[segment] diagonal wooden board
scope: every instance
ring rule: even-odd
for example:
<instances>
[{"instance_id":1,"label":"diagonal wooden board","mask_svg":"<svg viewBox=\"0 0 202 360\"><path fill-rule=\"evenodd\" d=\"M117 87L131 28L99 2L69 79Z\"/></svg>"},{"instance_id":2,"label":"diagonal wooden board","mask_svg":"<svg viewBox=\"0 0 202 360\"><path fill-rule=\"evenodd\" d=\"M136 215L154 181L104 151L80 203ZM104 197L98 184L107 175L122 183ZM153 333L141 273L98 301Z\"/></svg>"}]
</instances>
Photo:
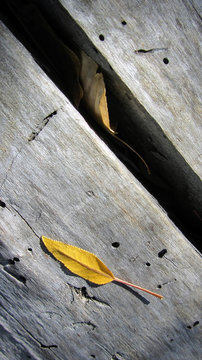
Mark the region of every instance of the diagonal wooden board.
<instances>
[{"instance_id":1,"label":"diagonal wooden board","mask_svg":"<svg viewBox=\"0 0 202 360\"><path fill-rule=\"evenodd\" d=\"M82 117L36 64L29 54L2 23L1 25L2 83L0 179L1 183L0 198L2 202L0 222L1 238L0 274L1 318L1 359L97 359L101 360L114 359L128 360L139 359L198 359L200 352L201 257L168 218L156 201L129 172L88 126ZM105 262L117 277L139 284L164 295L164 300L160 300L128 288L122 288L116 284L94 287L81 278L72 275L43 250L40 240L42 234L83 248L93 252ZM167 252L162 258L157 255L164 248ZM111 245L115 242L121 244L117 249Z\"/></svg>"},{"instance_id":2,"label":"diagonal wooden board","mask_svg":"<svg viewBox=\"0 0 202 360\"><path fill-rule=\"evenodd\" d=\"M133 95L163 130L164 133L197 175L202 179L202 149L201 140L202 136L201 117L202 108L201 73L201 27L202 9L200 0L185 1L181 0L175 0L171 2L161 1L157 2L149 0L142 1L136 0L120 0L115 2L107 0L84 1L78 0L61 0L60 2L73 18L81 27L96 47L102 54L123 81L131 91ZM100 34L104 37L100 41ZM123 20L126 24L122 24Z\"/></svg>"}]
</instances>

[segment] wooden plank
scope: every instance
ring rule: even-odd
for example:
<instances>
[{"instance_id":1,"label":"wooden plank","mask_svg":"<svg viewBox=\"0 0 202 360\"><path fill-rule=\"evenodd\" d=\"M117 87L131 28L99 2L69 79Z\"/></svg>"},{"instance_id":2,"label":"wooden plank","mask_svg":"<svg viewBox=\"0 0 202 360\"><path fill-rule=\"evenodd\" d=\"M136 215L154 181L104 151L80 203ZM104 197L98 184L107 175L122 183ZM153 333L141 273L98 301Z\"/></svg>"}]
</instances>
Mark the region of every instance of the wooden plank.
<instances>
[{"instance_id":1,"label":"wooden plank","mask_svg":"<svg viewBox=\"0 0 202 360\"><path fill-rule=\"evenodd\" d=\"M144 166L134 158L130 152L124 159L123 152L116 148L118 155L137 175L164 207L169 215L192 242L199 246L199 242L201 230L202 202L202 185L199 172L194 172L193 162L188 161L174 140L170 141L169 132L172 138L176 136L169 125L166 117L162 117L163 125L154 117L154 113L161 114L158 100L152 102L153 109L151 113L146 103L141 100L129 85L127 77L120 76L120 70L127 73L128 66L121 54L122 43L130 43L130 39L135 31L131 30L134 23L130 22L130 31L125 34L128 24L124 25L119 22L120 15L114 9L113 3L107 2L105 10L95 6L98 2L93 2L92 9L92 16L87 17L88 6L82 2L72 9L71 1L62 7L57 1L50 2L46 0L36 1L36 8L20 5L12 10L24 27L25 33L38 45L38 50L43 49L43 43L49 43L53 54L48 50L48 62L58 69L60 79L57 83L67 96L68 85L67 66L65 61L60 59L62 50L66 44L76 50L82 49L99 64L103 72L106 84L110 119L118 122L118 135L140 153L151 169L151 175L147 174ZM140 59L141 65L138 69L138 74L144 77L147 72L143 69L151 59L150 55L155 58L157 73L152 69L153 78L161 76L161 84L166 83L168 74L164 71L167 65L162 60L162 49L152 47L151 51L141 52L134 52L134 57L130 58L130 67L136 69L136 54ZM187 143L187 148L191 145L193 153L198 157L201 151L199 142L200 134L200 123L196 120L193 127L199 129L192 134L191 126L189 132L194 143ZM107 32L110 22L118 27L111 29L104 41L100 41L95 31L99 32L100 20L102 16ZM123 36L118 39L112 52L110 42L106 41L121 25ZM171 105L175 111L175 92L180 92L178 83L172 82L169 87L169 93L173 100ZM189 118L192 117L192 95L183 98L185 110L189 112ZM196 2L193 7L184 2L187 12L191 18L194 12L200 11ZM186 41L186 32L184 32L185 40L179 43L179 49L183 52L188 45ZM192 89L200 99L200 92L197 92L198 83L191 79ZM153 25L154 31L158 32L159 17L153 16ZM145 95L145 100L157 96L149 87L143 91L147 90L149 95ZM164 109L169 112L166 98L167 94L160 87L162 95L165 99ZM40 23L39 18L48 26L49 32L44 34L43 27ZM47 61L39 56L38 60L42 67L47 65ZM118 61L112 68L113 54L117 54ZM55 46L55 37L50 38L52 29L59 40ZM176 128L178 132L182 131L183 137L186 141L182 124ZM123 6L126 17L130 8L130 1L127 6ZM43 41L40 42L40 38L33 29L38 29L38 33L43 33ZM100 17L97 25L92 29L92 19L96 23L96 16ZM37 54L29 43L28 48L37 58ZM177 11L179 3L174 2L171 7ZM138 85L144 86L150 83L150 78ZM186 20L189 18L183 15L184 29L186 29ZM195 32L196 42L199 42L199 33ZM141 28L142 22L138 23L140 16L135 24ZM141 57L147 57L147 61L142 63ZM154 3L154 13L159 5ZM167 25L162 25L165 31L168 31ZM83 15L85 26L81 24ZM106 21L105 11L109 13ZM164 64L159 68L159 61ZM65 8L72 14L72 19L68 12ZM196 65L192 71L197 71ZM175 25L171 30L175 32ZM145 23L151 25L149 20ZM199 113L195 113L198 119ZM199 78L198 74L193 77ZM187 126L192 124L188 121ZM139 10L143 11L141 5ZM81 29L76 22L81 25ZM179 118L176 111L177 120ZM195 137L198 132L199 136Z\"/></svg>"},{"instance_id":2,"label":"wooden plank","mask_svg":"<svg viewBox=\"0 0 202 360\"><path fill-rule=\"evenodd\" d=\"M127 1L121 0L117 2L105 0L97 0L92 2L76 0L77 1L61 0L62 4L81 27L96 47L104 56L108 62L131 91L134 96L160 126L171 142L198 176L202 178L202 149L201 140L202 136L201 117L202 108L201 75L201 52L200 48L201 18L202 10L200 1L191 1L175 0L171 2L154 2L147 0L143 2L138 1ZM104 36L104 40L100 39L100 35ZM125 21L125 26L121 23Z\"/></svg>"},{"instance_id":3,"label":"wooden plank","mask_svg":"<svg viewBox=\"0 0 202 360\"><path fill-rule=\"evenodd\" d=\"M3 55L2 62L3 80L1 129L2 133L1 162L0 218L1 240L1 280L0 284L1 306L1 354L4 359L96 359L102 360L113 359L129 360L136 359L197 359L200 353L200 323L201 279L200 256L170 220L155 200L119 161L115 156L88 126L82 117L35 63L29 54L7 29L1 25ZM114 284L95 287L78 277L72 275L44 251L40 241L41 234L91 250L102 259L116 275L162 293L164 297L163 301ZM168 251L163 257L158 253L164 249ZM112 247L115 241L120 247Z\"/></svg>"}]
</instances>

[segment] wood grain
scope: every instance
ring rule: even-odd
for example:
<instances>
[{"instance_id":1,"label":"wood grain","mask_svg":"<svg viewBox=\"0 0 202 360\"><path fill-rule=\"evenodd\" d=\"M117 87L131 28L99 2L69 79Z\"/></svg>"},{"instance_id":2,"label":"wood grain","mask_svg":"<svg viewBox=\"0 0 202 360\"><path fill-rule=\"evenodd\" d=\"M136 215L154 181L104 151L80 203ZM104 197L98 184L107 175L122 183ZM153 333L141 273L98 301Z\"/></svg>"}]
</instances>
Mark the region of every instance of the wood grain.
<instances>
[{"instance_id":1,"label":"wood grain","mask_svg":"<svg viewBox=\"0 0 202 360\"><path fill-rule=\"evenodd\" d=\"M1 188L0 192L1 206L0 226L1 234L0 288L1 304L1 359L97 359L101 360L114 359L128 360L139 359L198 359L200 352L201 257L168 218L157 202L131 174L89 127L77 111L36 64L30 55L5 26L1 23L2 45L1 77L2 81L1 132ZM159 292L165 297L162 301L147 295L143 295L131 289L113 284L95 287L84 280L69 273L45 251L39 238L43 235L78 246L93 252L103 260L117 276ZM167 252L162 258L157 254L167 248Z\"/></svg>"},{"instance_id":2,"label":"wood grain","mask_svg":"<svg viewBox=\"0 0 202 360\"><path fill-rule=\"evenodd\" d=\"M201 155L202 149L201 141L202 135L201 121L202 101L201 83L202 79L200 70L201 66L201 51L200 47L201 19L202 10L200 1L191 1L175 0L171 2L153 2L149 0L141 1L121 1L115 2L106 0L86 1L73 1L61 0L62 4L82 28L97 48L104 56L115 71L132 92L134 96L144 107L160 126L169 139L198 176L202 177L202 159ZM104 36L104 41L99 40L100 33ZM125 27L122 23L123 19L126 23Z\"/></svg>"}]
</instances>

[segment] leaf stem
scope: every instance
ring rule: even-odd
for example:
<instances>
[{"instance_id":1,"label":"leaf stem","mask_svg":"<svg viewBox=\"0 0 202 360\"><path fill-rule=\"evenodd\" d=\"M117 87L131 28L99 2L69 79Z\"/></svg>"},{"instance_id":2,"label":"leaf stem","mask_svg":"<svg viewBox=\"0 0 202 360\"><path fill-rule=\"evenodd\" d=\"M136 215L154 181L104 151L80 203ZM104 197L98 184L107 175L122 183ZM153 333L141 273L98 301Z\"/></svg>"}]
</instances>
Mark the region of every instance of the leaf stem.
<instances>
[{"instance_id":1,"label":"leaf stem","mask_svg":"<svg viewBox=\"0 0 202 360\"><path fill-rule=\"evenodd\" d=\"M138 289L148 293L161 299L163 298L163 296L151 291L141 287L137 285L135 285L131 283L127 282L115 277L114 280L115 281L122 283L126 285L131 286Z\"/></svg>"},{"instance_id":2,"label":"leaf stem","mask_svg":"<svg viewBox=\"0 0 202 360\"><path fill-rule=\"evenodd\" d=\"M134 153L138 156L145 166L147 170L148 175L151 175L151 172L149 167L146 162L138 152L131 146L123 140L118 136L116 134L118 133L115 133L111 132L111 128L110 130L110 133L119 141L128 148Z\"/></svg>"}]
</instances>

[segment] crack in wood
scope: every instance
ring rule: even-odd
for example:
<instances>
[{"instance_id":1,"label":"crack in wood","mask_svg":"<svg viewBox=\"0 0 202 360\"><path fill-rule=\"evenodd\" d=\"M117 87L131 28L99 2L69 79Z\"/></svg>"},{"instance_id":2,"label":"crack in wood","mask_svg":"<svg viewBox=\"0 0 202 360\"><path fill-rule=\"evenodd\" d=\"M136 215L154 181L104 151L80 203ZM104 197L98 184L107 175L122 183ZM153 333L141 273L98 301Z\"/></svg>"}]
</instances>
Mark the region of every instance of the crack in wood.
<instances>
[{"instance_id":1,"label":"crack in wood","mask_svg":"<svg viewBox=\"0 0 202 360\"><path fill-rule=\"evenodd\" d=\"M72 299L71 303L73 303L75 299L74 294L75 293L82 299L87 303L90 301L91 301L100 306L105 307L112 307L108 303L94 296L90 296L87 291L86 287L83 287L79 288L72 285L68 283L67 284L70 289L71 289L72 295Z\"/></svg>"},{"instance_id":2,"label":"crack in wood","mask_svg":"<svg viewBox=\"0 0 202 360\"><path fill-rule=\"evenodd\" d=\"M46 117L37 125L35 130L29 135L28 140L29 142L35 140L36 138L48 123L51 118L57 114L57 110L54 111Z\"/></svg>"},{"instance_id":3,"label":"crack in wood","mask_svg":"<svg viewBox=\"0 0 202 360\"><path fill-rule=\"evenodd\" d=\"M201 15L194 5L192 3L191 5L192 7L198 16L200 20L202 20L202 16Z\"/></svg>"},{"instance_id":4,"label":"crack in wood","mask_svg":"<svg viewBox=\"0 0 202 360\"><path fill-rule=\"evenodd\" d=\"M20 217L26 224L37 238L40 239L40 237L35 231L29 223L24 217L14 206L10 205L10 206Z\"/></svg>"},{"instance_id":5,"label":"crack in wood","mask_svg":"<svg viewBox=\"0 0 202 360\"><path fill-rule=\"evenodd\" d=\"M83 327L87 327L91 330L95 330L96 327L97 326L89 321L82 321L80 322L74 322L72 325L76 327L79 326Z\"/></svg>"},{"instance_id":6,"label":"crack in wood","mask_svg":"<svg viewBox=\"0 0 202 360\"><path fill-rule=\"evenodd\" d=\"M199 248L201 247L199 240L201 229L201 225L197 216L192 210L192 205L199 213L201 208L199 193L201 188L201 183L199 178L192 170L172 144L157 123L153 122L153 118L138 102L134 96L120 80L115 72L111 76L107 70L110 66L107 61L89 40L84 32L66 12L62 12L62 18L66 19L64 27L55 14L54 22L52 16L54 11L46 10L42 2L28 5L26 1L8 1L8 18L12 13L15 18L13 29L20 22L23 28L20 32L21 41L24 42L43 69L49 67L49 75L71 102L69 79L68 84L64 81L67 73L71 76L67 64L64 60L65 48L66 44L76 52L83 47L85 42L85 48L89 50L89 55L101 66L105 81L108 94L108 102L111 121L115 118L119 124L119 133L123 140L133 148L135 144L139 153L140 152L151 167L152 176L148 179L135 157L121 148L112 139L108 140L107 135L103 135L104 140L132 172L158 201L165 210L170 218L192 243ZM141 55L170 50L164 46L146 49L142 48L133 51L137 54ZM148 135L153 133L153 140L158 152L150 152L150 141ZM29 141L34 140L38 134L39 127L29 136ZM81 107L80 111L87 121L91 125L91 119ZM93 129L102 137L102 131L93 124ZM33 18L30 9L35 9L41 20L37 16ZM48 27L47 38L42 30L43 26ZM118 86L120 90L114 93L114 85ZM163 63L168 64L169 60L164 56ZM36 29L31 25L30 21L36 22ZM131 99L130 103L126 100L127 96ZM198 10L191 5L199 16ZM138 110L137 114L133 111L136 107ZM144 120L148 117L151 121ZM34 41L36 48L32 46Z\"/></svg>"},{"instance_id":7,"label":"crack in wood","mask_svg":"<svg viewBox=\"0 0 202 360\"><path fill-rule=\"evenodd\" d=\"M15 317L1 304L2 307L7 314L22 327L23 330L43 349L48 349L52 351L52 348L56 348L59 346L54 344L48 345L44 345L41 341L37 339L37 337L30 332L19 320ZM59 360L63 360L55 354L55 352L54 351L54 356Z\"/></svg>"},{"instance_id":8,"label":"crack in wood","mask_svg":"<svg viewBox=\"0 0 202 360\"><path fill-rule=\"evenodd\" d=\"M134 50L135 53L138 54L152 53L162 51L166 51L169 49L167 48L154 48L150 49L147 50L143 49Z\"/></svg>"},{"instance_id":9,"label":"crack in wood","mask_svg":"<svg viewBox=\"0 0 202 360\"><path fill-rule=\"evenodd\" d=\"M3 267L5 268L3 268L6 273L7 273L18 281L24 284L24 285L26 284L26 280L27 280L24 276L18 273L17 269L14 269L10 267L7 266L9 265L5 266Z\"/></svg>"}]
</instances>

